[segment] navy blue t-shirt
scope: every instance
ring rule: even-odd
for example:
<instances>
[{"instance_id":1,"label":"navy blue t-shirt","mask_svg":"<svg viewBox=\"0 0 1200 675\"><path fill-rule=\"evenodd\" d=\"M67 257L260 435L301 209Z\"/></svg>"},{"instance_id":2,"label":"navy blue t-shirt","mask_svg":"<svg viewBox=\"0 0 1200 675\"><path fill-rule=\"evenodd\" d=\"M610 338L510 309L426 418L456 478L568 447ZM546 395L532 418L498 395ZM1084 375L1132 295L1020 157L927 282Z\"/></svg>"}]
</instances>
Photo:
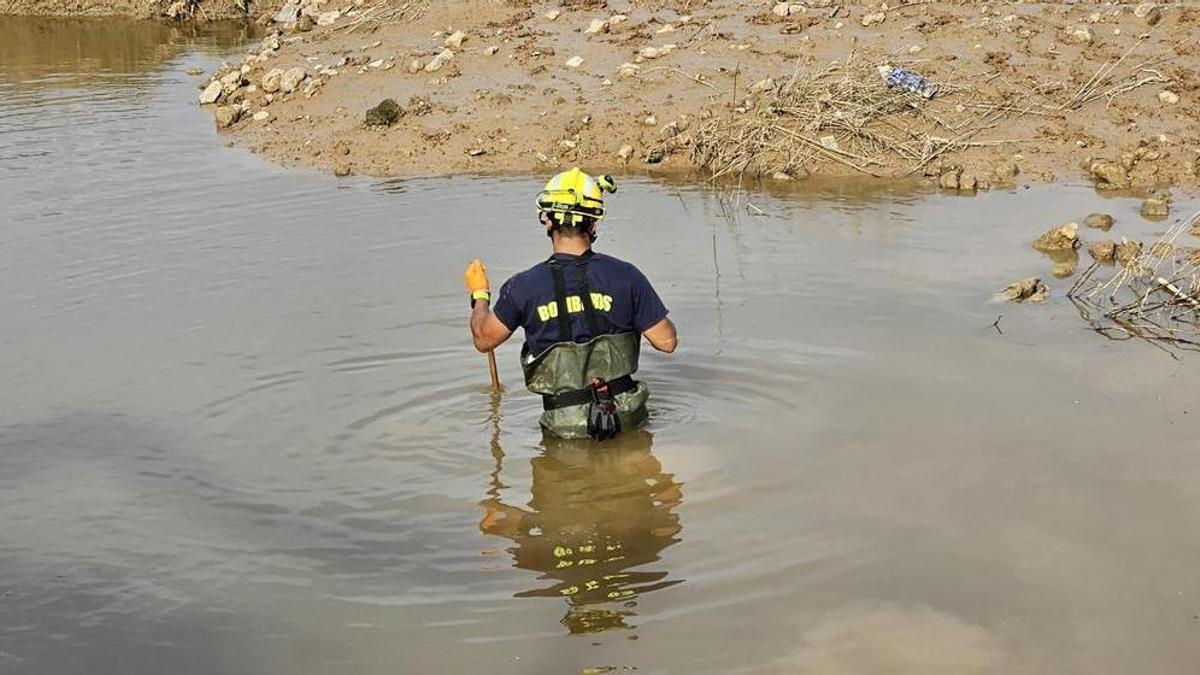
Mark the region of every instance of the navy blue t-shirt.
<instances>
[{"instance_id":1,"label":"navy blue t-shirt","mask_svg":"<svg viewBox=\"0 0 1200 675\"><path fill-rule=\"evenodd\" d=\"M668 311L647 279L634 265L603 254L591 253L582 256L554 254L564 274L567 310L573 341L583 343L593 339L584 312L579 288L578 267L586 258L588 283L593 305L603 335L630 332L640 333L652 327L668 315ZM493 311L496 317L511 331L523 326L529 354L538 355L560 340L559 308L556 299L554 279L549 263L544 261L506 281L500 289Z\"/></svg>"}]
</instances>

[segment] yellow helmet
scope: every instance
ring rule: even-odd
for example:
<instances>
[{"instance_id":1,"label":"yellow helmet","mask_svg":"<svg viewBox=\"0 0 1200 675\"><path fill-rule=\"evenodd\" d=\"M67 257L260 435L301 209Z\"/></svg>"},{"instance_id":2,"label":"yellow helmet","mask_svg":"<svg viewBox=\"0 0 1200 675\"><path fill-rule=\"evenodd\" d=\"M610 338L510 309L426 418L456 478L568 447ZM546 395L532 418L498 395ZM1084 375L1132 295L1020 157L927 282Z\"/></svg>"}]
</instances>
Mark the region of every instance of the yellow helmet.
<instances>
[{"instance_id":1,"label":"yellow helmet","mask_svg":"<svg viewBox=\"0 0 1200 675\"><path fill-rule=\"evenodd\" d=\"M604 175L593 177L585 173L580 168L576 167L553 177L535 199L535 204L538 211L545 214L561 225L580 225L586 217L599 221L605 214L603 192L616 193L615 181L610 176Z\"/></svg>"}]
</instances>

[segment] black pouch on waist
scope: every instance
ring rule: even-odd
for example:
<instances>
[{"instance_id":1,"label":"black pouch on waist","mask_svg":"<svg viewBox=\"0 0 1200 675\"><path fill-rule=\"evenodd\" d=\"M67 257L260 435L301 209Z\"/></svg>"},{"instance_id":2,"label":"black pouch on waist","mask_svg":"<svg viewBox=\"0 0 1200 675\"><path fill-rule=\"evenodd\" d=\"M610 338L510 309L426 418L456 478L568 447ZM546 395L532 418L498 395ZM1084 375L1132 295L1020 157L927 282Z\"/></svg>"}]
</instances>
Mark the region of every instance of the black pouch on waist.
<instances>
[{"instance_id":1,"label":"black pouch on waist","mask_svg":"<svg viewBox=\"0 0 1200 675\"><path fill-rule=\"evenodd\" d=\"M593 398L588 410L588 419L587 430L590 437L595 440L602 441L615 437L621 430L621 425L613 395L608 382L598 378L593 381L591 386Z\"/></svg>"}]
</instances>

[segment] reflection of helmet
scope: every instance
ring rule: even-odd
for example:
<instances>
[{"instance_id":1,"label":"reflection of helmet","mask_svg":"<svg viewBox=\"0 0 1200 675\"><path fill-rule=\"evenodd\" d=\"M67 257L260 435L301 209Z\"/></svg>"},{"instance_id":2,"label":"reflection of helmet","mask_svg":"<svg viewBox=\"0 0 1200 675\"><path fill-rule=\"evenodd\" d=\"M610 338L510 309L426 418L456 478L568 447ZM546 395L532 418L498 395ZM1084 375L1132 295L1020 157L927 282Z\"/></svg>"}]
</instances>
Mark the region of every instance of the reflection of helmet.
<instances>
[{"instance_id":1,"label":"reflection of helmet","mask_svg":"<svg viewBox=\"0 0 1200 675\"><path fill-rule=\"evenodd\" d=\"M605 211L603 197L604 192L616 193L616 185L612 178L606 175L592 177L577 167L554 176L546 185L545 189L537 195L535 202L538 211L546 215L559 225L577 226L584 223L586 219L599 220L603 217Z\"/></svg>"}]
</instances>

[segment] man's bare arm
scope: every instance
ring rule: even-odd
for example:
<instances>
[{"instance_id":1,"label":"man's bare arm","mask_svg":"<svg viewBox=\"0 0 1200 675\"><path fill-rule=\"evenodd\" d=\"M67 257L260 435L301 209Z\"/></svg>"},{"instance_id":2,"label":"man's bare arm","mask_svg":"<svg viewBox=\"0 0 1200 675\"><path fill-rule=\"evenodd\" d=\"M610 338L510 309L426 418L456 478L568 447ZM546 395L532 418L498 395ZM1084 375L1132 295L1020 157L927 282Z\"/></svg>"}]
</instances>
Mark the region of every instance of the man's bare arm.
<instances>
[{"instance_id":1,"label":"man's bare arm","mask_svg":"<svg viewBox=\"0 0 1200 675\"><path fill-rule=\"evenodd\" d=\"M666 353L670 353L674 352L678 344L676 328L672 321L668 318L663 319L642 333L648 341L656 350Z\"/></svg>"},{"instance_id":2,"label":"man's bare arm","mask_svg":"<svg viewBox=\"0 0 1200 675\"><path fill-rule=\"evenodd\" d=\"M469 324L475 348L481 352L491 351L504 342L511 336L512 332L491 312L489 304L486 300L478 300L474 303Z\"/></svg>"}]
</instances>

